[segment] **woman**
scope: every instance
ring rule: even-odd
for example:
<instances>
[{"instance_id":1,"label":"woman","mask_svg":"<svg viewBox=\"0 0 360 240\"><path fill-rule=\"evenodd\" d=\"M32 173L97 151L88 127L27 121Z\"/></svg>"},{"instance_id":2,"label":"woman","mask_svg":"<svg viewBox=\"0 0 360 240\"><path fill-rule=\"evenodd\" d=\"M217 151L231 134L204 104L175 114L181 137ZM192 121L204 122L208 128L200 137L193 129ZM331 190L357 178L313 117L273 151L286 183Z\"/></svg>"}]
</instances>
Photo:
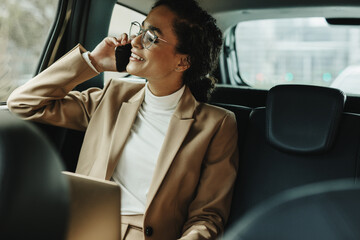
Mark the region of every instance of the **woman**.
<instances>
[{"instance_id":1,"label":"woman","mask_svg":"<svg viewBox=\"0 0 360 240\"><path fill-rule=\"evenodd\" d=\"M215 26L215 21L192 0L161 0L156 3L137 33L131 33L131 39L124 33L119 39L107 37L90 53L78 46L26 84L13 92L8 101L9 109L25 118L64 127L86 131L76 171L82 174L115 181L121 186L122 239L214 239L222 232L229 214L233 184L236 177L237 163L237 134L234 114L226 110L203 103L214 85L212 80L207 77L216 64L221 45L221 31ZM127 72L147 79L147 84L112 80L103 89L91 88L84 92L70 91L77 85L104 71L116 71L114 49L129 42L132 46L130 61L126 68Z\"/></svg>"}]
</instances>

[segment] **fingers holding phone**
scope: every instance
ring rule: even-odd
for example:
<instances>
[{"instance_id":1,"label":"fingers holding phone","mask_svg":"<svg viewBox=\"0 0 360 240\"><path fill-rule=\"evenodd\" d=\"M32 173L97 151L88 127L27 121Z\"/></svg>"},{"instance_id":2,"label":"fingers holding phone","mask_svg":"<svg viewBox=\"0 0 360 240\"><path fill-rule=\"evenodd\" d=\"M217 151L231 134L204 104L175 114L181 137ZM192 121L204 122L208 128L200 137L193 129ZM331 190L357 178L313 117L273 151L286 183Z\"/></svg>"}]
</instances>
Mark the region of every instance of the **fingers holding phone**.
<instances>
[{"instance_id":1,"label":"fingers holding phone","mask_svg":"<svg viewBox=\"0 0 360 240\"><path fill-rule=\"evenodd\" d=\"M126 70L126 67L129 62L129 60L131 53L131 49L132 47L129 40L128 35L124 33L124 34L121 35L119 41L121 45L117 46L115 50L115 54L116 68L118 72L122 72Z\"/></svg>"},{"instance_id":2,"label":"fingers holding phone","mask_svg":"<svg viewBox=\"0 0 360 240\"><path fill-rule=\"evenodd\" d=\"M94 60L94 65L98 65L97 66L99 72L108 71L118 71L115 50L117 47L125 45L129 43L127 34L123 33L119 38L113 37L107 37L95 47L95 48L89 55L89 56L93 62ZM118 54L119 56L121 55L122 56L124 54ZM124 64L124 61L121 61L122 64ZM125 66L126 67L127 63ZM121 69L123 68L118 68Z\"/></svg>"}]
</instances>

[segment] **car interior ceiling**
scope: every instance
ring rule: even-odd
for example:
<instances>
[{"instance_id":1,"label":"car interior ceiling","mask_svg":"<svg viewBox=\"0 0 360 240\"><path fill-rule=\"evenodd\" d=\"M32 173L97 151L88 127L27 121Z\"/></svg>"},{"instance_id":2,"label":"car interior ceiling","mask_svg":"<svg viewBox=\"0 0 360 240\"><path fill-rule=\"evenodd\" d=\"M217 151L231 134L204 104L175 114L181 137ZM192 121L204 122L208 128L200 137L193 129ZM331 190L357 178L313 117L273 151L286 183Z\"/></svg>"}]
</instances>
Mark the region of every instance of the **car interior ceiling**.
<instances>
[{"instance_id":1,"label":"car interior ceiling","mask_svg":"<svg viewBox=\"0 0 360 240\"><path fill-rule=\"evenodd\" d=\"M330 92L331 97L327 99L329 93L328 89L319 92L317 87L303 88L296 86L269 90L254 89L247 87L224 85L219 85L212 96L211 103L228 109L234 112L237 117L239 137L238 144L240 151L240 176L237 180L231 217L229 226L235 223L238 218L262 199L289 188L318 181L346 178L350 178L356 181L359 177L360 119L360 97L352 96L343 97L340 91ZM113 8L117 0L63 0L59 2L58 16L44 49L37 73L39 73L79 43L91 51L107 34ZM296 0L290 1L280 0L262 1L244 0L240 1L236 0L219 1L215 0L205 0L199 2L218 19L220 26L229 26L234 25L236 20L229 18L219 19L227 13L243 13L238 19L246 18L251 12L276 14L278 9L291 9L298 7L306 9L327 7L337 15L329 20L333 24L348 24L339 20L347 13L359 14L360 4L359 0ZM60 154L68 171L75 171L84 133L77 131L36 123L36 124L48 137ZM306 138L303 133L310 132L319 133L316 138L303 140L307 143L322 143L314 150L310 150L298 145L286 136L282 136L283 131L275 127L270 130L274 131L269 134L270 114L279 114L274 109L278 107L283 112L292 111L289 106L276 102L274 96L287 98L290 90L294 99L292 108L300 112L294 114L294 122L287 124L286 117L275 115L274 119L287 128L288 132L294 131L296 136ZM134 0L118 0L119 3L137 11L146 14L154 1ZM77 90L103 86L103 74L100 75L78 86ZM307 104L303 100L304 95L315 102L319 100L324 106L337 106L337 110L331 109L320 111L321 106ZM301 125L303 119L310 116L314 124L308 126L301 132L291 128L294 124ZM217 79L222 77L221 69L217 70ZM324 123L328 124L328 128L323 128ZM271 138L274 134L280 138ZM301 114L304 108L306 115ZM67 14L71 8L71 16ZM271 169L272 173L264 173ZM284 10L283 14L290 13ZM256 188L258 192L251 191ZM337 119L334 123L330 121Z\"/></svg>"}]
</instances>

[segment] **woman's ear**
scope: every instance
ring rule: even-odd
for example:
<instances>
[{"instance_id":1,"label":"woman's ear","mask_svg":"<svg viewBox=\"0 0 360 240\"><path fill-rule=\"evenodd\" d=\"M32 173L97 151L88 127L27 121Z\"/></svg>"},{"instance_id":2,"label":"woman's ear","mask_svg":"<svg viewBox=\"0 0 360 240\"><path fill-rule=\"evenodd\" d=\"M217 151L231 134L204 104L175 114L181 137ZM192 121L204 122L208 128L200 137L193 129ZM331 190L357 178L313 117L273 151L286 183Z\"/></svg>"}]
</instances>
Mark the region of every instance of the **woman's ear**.
<instances>
[{"instance_id":1,"label":"woman's ear","mask_svg":"<svg viewBox=\"0 0 360 240\"><path fill-rule=\"evenodd\" d=\"M178 64L175 69L176 72L182 72L186 70L190 67L191 63L190 65L190 59L188 55L182 55L180 58L180 60Z\"/></svg>"}]
</instances>

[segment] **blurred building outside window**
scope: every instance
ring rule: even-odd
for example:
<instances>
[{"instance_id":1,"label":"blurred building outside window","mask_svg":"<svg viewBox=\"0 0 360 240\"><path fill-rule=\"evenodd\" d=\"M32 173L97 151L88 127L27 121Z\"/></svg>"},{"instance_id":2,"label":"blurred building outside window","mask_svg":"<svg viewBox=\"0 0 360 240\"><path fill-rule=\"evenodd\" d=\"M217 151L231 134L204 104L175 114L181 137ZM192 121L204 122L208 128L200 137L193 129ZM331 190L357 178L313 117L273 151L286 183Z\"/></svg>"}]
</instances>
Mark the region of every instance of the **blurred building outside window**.
<instances>
[{"instance_id":1,"label":"blurred building outside window","mask_svg":"<svg viewBox=\"0 0 360 240\"><path fill-rule=\"evenodd\" d=\"M358 92L349 92L353 87L348 84L360 86L360 78L355 81L353 77L348 83L336 83L340 77L342 82L347 80L340 74L351 66L351 69L360 68L360 26L329 25L324 18L295 18L293 19L273 19L242 22L238 24L235 31L236 43L236 51L238 59L240 76L244 83L252 87L262 89L267 89L279 84L306 84L324 86L337 87L348 93L355 94L360 94L360 87Z\"/></svg>"},{"instance_id":2,"label":"blurred building outside window","mask_svg":"<svg viewBox=\"0 0 360 240\"><path fill-rule=\"evenodd\" d=\"M33 77L50 30L54 21L58 5L58 0L29 0L25 1L9 0L2 0L0 10L0 102L6 102L9 95L16 87L21 85Z\"/></svg>"}]
</instances>

